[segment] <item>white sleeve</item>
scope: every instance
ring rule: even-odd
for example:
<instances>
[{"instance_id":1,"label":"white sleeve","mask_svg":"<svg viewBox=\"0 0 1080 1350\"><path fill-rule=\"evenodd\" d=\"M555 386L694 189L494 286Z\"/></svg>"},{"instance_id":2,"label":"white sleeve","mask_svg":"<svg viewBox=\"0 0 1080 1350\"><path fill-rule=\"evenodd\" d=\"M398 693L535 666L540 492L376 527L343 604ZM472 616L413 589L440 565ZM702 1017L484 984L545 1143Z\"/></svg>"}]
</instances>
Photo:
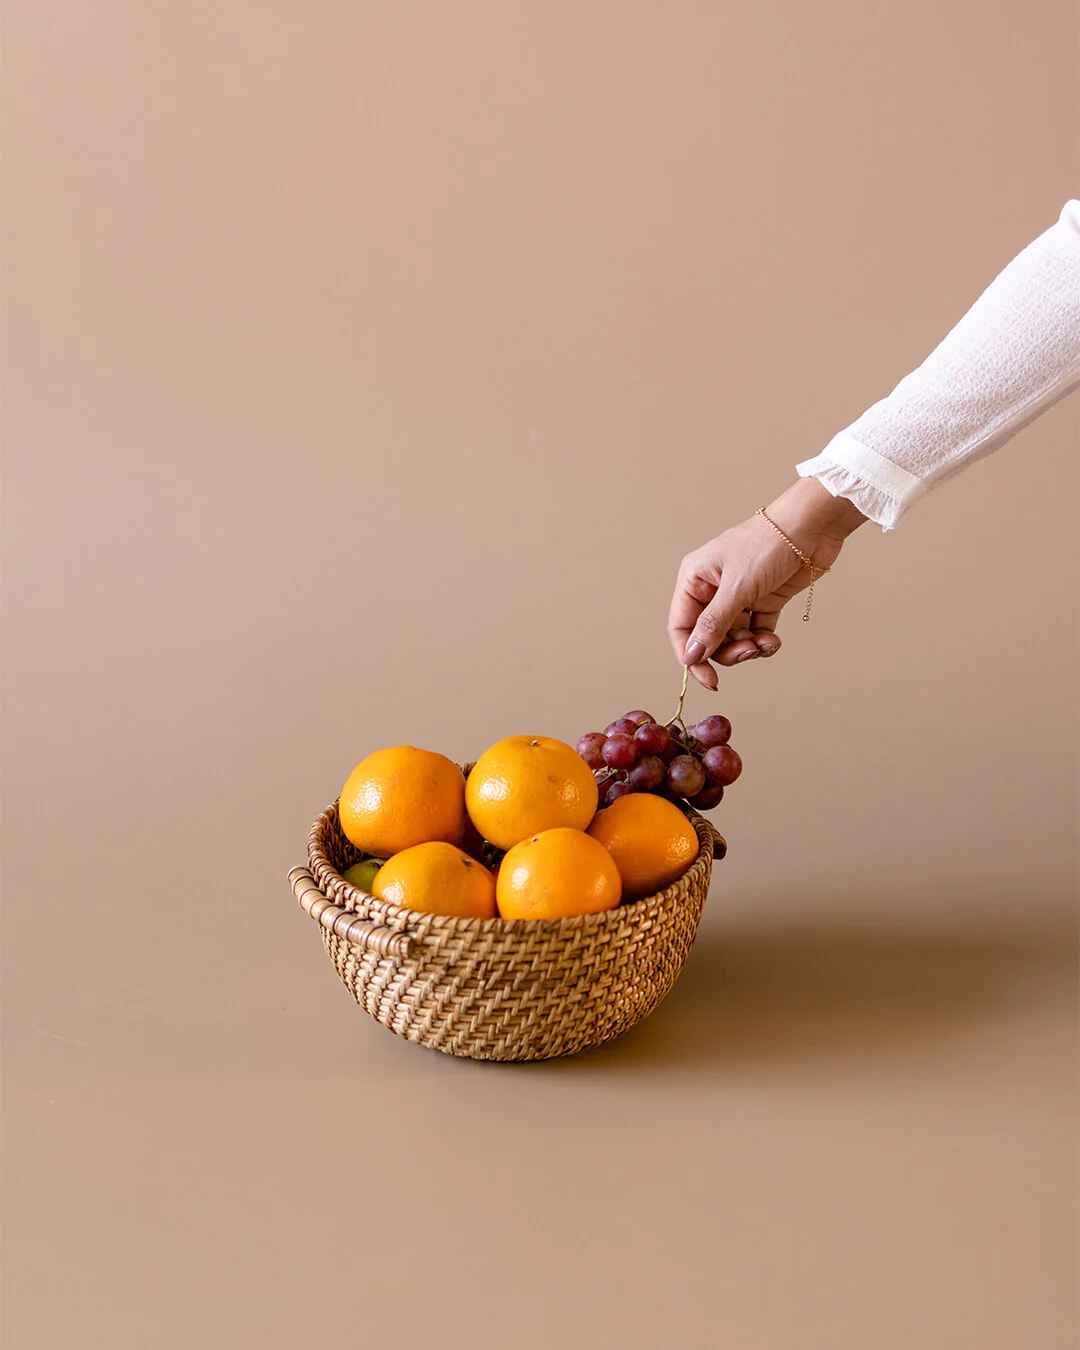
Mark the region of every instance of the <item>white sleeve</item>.
<instances>
[{"instance_id":1,"label":"white sleeve","mask_svg":"<svg viewBox=\"0 0 1080 1350\"><path fill-rule=\"evenodd\" d=\"M1057 222L1022 251L999 275L927 359L889 394L834 437L820 454L797 465L798 474L817 478L834 495L850 499L864 515L890 530L917 497L958 469L1001 446L1026 424L1080 383L1080 200L1067 202Z\"/></svg>"}]
</instances>

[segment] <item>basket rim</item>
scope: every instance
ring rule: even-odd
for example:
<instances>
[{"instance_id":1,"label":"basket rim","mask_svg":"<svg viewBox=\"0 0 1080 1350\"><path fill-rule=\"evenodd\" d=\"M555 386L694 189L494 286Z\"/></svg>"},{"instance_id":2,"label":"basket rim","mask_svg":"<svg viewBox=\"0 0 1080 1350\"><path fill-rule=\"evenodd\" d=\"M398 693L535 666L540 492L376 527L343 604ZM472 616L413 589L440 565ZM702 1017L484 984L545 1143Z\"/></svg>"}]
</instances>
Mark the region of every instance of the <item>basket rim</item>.
<instances>
[{"instance_id":1,"label":"basket rim","mask_svg":"<svg viewBox=\"0 0 1080 1350\"><path fill-rule=\"evenodd\" d=\"M341 891L341 905L359 916L377 921L396 930L420 936L432 930L455 935L488 933L511 934L563 933L579 929L601 929L610 923L623 923L633 913L645 922L671 902L686 898L687 892L708 881L714 860L715 842L724 838L707 819L687 805L678 805L693 827L700 843L698 854L687 870L662 890L604 911L554 919L526 919L482 918L441 915L407 909L379 899L347 882L330 861L324 846L324 838L328 828L340 829L337 797L315 819L308 833L308 856L315 884L326 895L322 873L326 873Z\"/></svg>"}]
</instances>

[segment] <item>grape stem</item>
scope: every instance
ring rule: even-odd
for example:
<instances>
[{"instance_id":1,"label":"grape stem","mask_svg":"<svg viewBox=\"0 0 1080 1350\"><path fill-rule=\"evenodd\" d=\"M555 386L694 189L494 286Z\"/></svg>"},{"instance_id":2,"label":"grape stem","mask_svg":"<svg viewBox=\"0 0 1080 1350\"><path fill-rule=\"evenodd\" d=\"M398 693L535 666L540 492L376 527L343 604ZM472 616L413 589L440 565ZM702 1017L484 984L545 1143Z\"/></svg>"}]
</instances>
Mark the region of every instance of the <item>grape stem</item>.
<instances>
[{"instance_id":1,"label":"grape stem","mask_svg":"<svg viewBox=\"0 0 1080 1350\"><path fill-rule=\"evenodd\" d=\"M683 666L681 686L675 710L671 721L679 726L684 734L688 734L682 714L688 686L689 667Z\"/></svg>"}]
</instances>

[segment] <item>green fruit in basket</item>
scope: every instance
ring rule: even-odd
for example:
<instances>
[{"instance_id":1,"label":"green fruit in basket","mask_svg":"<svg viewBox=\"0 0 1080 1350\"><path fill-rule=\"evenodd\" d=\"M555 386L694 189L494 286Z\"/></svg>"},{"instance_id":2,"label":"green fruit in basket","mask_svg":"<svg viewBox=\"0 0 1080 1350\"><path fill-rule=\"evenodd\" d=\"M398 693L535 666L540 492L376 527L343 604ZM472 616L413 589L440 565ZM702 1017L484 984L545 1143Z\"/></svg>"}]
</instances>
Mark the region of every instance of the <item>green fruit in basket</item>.
<instances>
[{"instance_id":1,"label":"green fruit in basket","mask_svg":"<svg viewBox=\"0 0 1080 1350\"><path fill-rule=\"evenodd\" d=\"M375 858L368 858L352 865L342 875L349 884L365 892L370 894L374 877L383 865L384 860Z\"/></svg>"}]
</instances>

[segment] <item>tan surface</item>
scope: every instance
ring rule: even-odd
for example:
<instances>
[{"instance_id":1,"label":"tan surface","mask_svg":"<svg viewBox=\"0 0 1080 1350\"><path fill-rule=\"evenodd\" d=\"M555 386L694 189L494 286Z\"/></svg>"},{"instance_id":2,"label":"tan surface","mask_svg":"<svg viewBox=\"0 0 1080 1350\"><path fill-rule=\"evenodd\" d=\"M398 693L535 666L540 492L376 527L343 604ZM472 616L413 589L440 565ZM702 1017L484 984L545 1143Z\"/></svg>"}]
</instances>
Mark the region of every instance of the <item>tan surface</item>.
<instances>
[{"instance_id":1,"label":"tan surface","mask_svg":"<svg viewBox=\"0 0 1080 1350\"><path fill-rule=\"evenodd\" d=\"M369 746L408 739L463 757L503 733L572 735L634 704L667 704L675 682L660 623L677 557L783 485L790 467L917 360L996 269L1077 191L1074 6L1053 0L1028 24L1004 3L733 6L83 3L9 5L6 60L12 338L7 421L6 1340L12 1350L320 1344L501 1346L1047 1350L1076 1345L1071 803L1076 401L921 506L894 538L863 531L780 659L725 676L721 699L749 768L717 818L732 842L683 985L642 1031L593 1058L522 1069L461 1065L398 1043L351 1007L284 884L310 820Z\"/></svg>"}]
</instances>

